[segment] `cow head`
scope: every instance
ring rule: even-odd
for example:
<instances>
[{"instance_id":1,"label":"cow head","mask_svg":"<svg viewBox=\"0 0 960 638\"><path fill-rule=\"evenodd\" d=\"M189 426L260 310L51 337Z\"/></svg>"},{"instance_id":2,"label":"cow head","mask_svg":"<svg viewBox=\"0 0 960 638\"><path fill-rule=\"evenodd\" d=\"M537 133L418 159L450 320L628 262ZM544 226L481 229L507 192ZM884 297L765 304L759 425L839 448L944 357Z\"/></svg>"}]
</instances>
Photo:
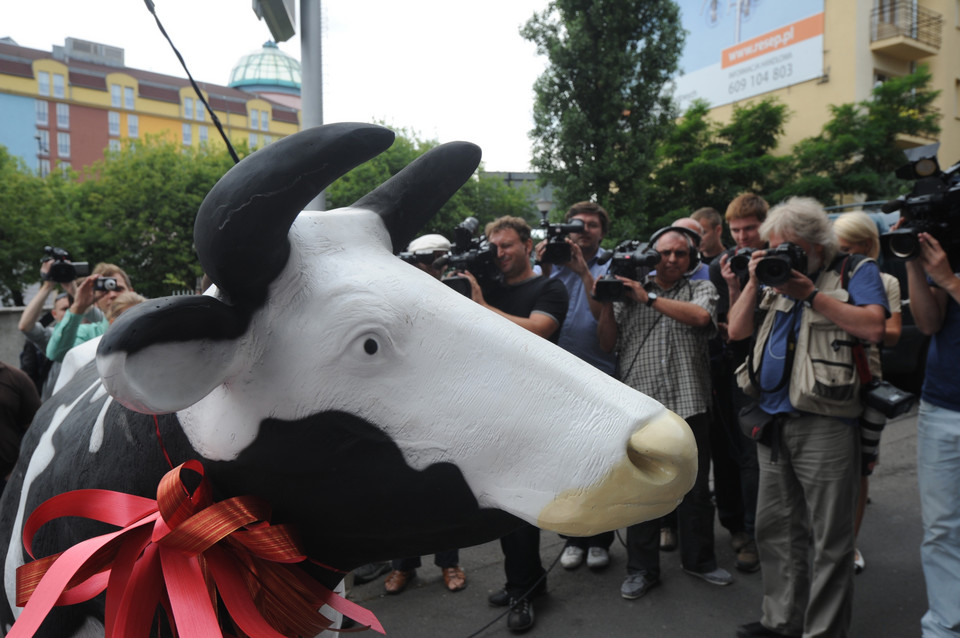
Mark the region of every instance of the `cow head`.
<instances>
[{"instance_id":1,"label":"cow head","mask_svg":"<svg viewBox=\"0 0 960 638\"><path fill-rule=\"evenodd\" d=\"M213 479L224 494L258 493L271 500L280 516L300 526L311 552L346 567L373 559L417 554L485 541L510 530L518 518L565 534L588 535L660 516L674 508L696 478L696 447L686 423L660 404L614 380L557 347L490 312L395 257L442 204L472 175L481 154L473 144L453 143L436 147L351 207L328 212L300 211L328 183L391 145L393 133L374 125L337 124L304 131L257 151L230 170L210 192L198 213L194 239L203 268L217 285L201 297L152 300L126 312L103 337L97 363L108 392L126 407L145 413L175 413L193 450L211 466Z\"/></svg>"}]
</instances>

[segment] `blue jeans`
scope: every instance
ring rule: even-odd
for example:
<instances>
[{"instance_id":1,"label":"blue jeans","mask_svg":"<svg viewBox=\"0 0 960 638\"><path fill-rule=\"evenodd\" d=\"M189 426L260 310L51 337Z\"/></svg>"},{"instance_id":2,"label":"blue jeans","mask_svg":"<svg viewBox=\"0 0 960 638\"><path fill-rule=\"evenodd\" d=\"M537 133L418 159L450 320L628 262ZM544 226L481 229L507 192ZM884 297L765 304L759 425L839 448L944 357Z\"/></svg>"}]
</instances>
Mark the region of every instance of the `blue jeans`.
<instances>
[{"instance_id":1,"label":"blue jeans","mask_svg":"<svg viewBox=\"0 0 960 638\"><path fill-rule=\"evenodd\" d=\"M960 599L957 594L960 575L960 484L960 413L921 400L918 422L918 481L921 503L924 534L921 546L921 558L926 584L929 609L921 620L922 634L925 638L960 637Z\"/></svg>"}]
</instances>

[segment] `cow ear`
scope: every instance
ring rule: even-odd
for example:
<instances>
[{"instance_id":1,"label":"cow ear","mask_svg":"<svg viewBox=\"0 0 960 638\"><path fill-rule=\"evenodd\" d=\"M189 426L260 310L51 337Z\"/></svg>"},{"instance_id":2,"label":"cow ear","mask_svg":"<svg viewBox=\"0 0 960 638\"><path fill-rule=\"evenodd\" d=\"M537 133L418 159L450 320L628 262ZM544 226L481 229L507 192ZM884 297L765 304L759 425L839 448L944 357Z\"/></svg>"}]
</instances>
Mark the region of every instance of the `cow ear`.
<instances>
[{"instance_id":1,"label":"cow ear","mask_svg":"<svg viewBox=\"0 0 960 638\"><path fill-rule=\"evenodd\" d=\"M120 403L133 410L144 413L162 414L176 411L194 404L223 382L229 371L236 352L236 341L244 332L249 320L248 316L210 296L166 297L147 301L131 308L118 318L103 337L97 351L97 366L107 391Z\"/></svg>"},{"instance_id":2,"label":"cow ear","mask_svg":"<svg viewBox=\"0 0 960 638\"><path fill-rule=\"evenodd\" d=\"M434 148L419 157L379 187L356 202L352 207L369 209L379 214L390 233L393 251L398 252L404 249L420 230L470 177L480 163L481 148L469 142L451 142Z\"/></svg>"}]
</instances>

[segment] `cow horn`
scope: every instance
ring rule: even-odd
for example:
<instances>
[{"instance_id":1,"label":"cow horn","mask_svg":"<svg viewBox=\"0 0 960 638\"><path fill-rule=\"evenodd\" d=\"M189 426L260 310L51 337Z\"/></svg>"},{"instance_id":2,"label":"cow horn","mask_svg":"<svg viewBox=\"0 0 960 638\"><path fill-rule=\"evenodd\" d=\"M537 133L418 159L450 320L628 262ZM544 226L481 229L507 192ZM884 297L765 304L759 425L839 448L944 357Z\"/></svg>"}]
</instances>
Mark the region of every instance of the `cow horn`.
<instances>
[{"instance_id":1,"label":"cow horn","mask_svg":"<svg viewBox=\"0 0 960 638\"><path fill-rule=\"evenodd\" d=\"M480 163L481 151L478 146L465 142L451 142L434 148L422 155L379 187L356 202L353 207L366 208L378 213L389 231L394 252L402 251L419 231L466 181Z\"/></svg>"},{"instance_id":2,"label":"cow horn","mask_svg":"<svg viewBox=\"0 0 960 638\"><path fill-rule=\"evenodd\" d=\"M231 168L214 186L202 202L195 222L194 241L203 270L234 303L258 305L264 299L267 286L283 269L289 254L288 231L302 208L332 182L356 166L386 150L393 143L394 133L381 126L358 123L340 123L308 129L282 139L253 153Z\"/></svg>"}]
</instances>

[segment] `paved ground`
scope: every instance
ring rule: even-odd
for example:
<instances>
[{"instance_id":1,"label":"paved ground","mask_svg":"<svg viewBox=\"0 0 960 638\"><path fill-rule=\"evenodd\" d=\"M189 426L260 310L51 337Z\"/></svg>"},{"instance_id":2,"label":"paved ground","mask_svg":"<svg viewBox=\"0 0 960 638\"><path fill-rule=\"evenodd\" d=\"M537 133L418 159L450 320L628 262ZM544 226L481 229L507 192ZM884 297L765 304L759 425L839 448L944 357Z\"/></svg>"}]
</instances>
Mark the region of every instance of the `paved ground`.
<instances>
[{"instance_id":1,"label":"paved ground","mask_svg":"<svg viewBox=\"0 0 960 638\"><path fill-rule=\"evenodd\" d=\"M606 570L595 574L584 567L569 573L557 564L548 577L549 596L536 601L537 626L527 635L556 637L641 636L645 638L734 637L736 625L759 619L761 595L761 575L736 573L728 534L718 526L716 539L719 564L735 574L736 583L724 588L712 586L681 572L677 553L661 554L662 585L640 600L626 601L618 595L624 573L625 551L618 537L611 551L612 563ZM925 591L919 559L921 528L916 482L915 414L890 423L883 434L881 462L871 480L871 499L859 543L867 569L857 577L851 636L919 636L919 620L926 608ZM488 607L487 595L502 586L504 578L498 542L461 550L461 564L467 573L468 587L455 595L447 592L431 557L426 557L418 581L398 596L383 596L382 578L353 588L350 598L372 610L382 622L391 638L432 636L481 637L510 636L504 618L496 619L502 610ZM552 532L542 533L541 552L545 567L553 563L562 549L562 540Z\"/></svg>"}]
</instances>

